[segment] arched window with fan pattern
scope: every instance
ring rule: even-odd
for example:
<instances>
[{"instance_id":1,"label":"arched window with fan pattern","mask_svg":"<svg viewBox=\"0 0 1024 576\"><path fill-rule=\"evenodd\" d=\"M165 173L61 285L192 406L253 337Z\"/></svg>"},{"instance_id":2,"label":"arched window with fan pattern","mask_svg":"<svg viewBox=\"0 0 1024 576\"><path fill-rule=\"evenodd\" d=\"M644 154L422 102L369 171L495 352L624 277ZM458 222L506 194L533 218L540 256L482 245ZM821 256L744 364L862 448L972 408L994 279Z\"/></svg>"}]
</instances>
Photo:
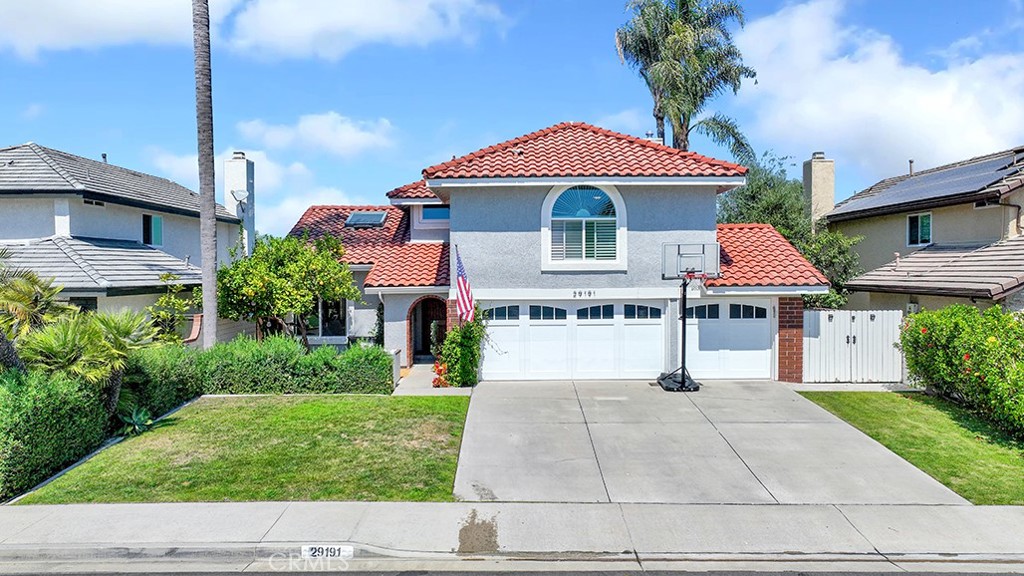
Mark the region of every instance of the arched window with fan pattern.
<instances>
[{"instance_id":1,"label":"arched window with fan pattern","mask_svg":"<svg viewBox=\"0 0 1024 576\"><path fill-rule=\"evenodd\" d=\"M551 261L577 260L617 260L617 227L616 208L614 203L607 193L593 186L581 185L569 188L561 193L553 204L551 215Z\"/></svg>"}]
</instances>

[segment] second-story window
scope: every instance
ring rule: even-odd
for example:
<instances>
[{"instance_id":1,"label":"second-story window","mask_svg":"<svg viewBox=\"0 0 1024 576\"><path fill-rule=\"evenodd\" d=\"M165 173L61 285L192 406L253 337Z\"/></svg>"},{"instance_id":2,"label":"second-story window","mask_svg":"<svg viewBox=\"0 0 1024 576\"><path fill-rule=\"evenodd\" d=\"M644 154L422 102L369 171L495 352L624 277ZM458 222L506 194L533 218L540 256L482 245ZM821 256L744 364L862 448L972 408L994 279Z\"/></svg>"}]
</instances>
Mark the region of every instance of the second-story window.
<instances>
[{"instance_id":1,"label":"second-story window","mask_svg":"<svg viewBox=\"0 0 1024 576\"><path fill-rule=\"evenodd\" d=\"M435 221L450 220L450 206L438 206L424 205L422 208L422 220L427 221Z\"/></svg>"},{"instance_id":2,"label":"second-story window","mask_svg":"<svg viewBox=\"0 0 1024 576\"><path fill-rule=\"evenodd\" d=\"M163 235L162 216L143 214L143 243L147 245L156 246L163 246Z\"/></svg>"},{"instance_id":3,"label":"second-story window","mask_svg":"<svg viewBox=\"0 0 1024 576\"><path fill-rule=\"evenodd\" d=\"M615 205L607 193L595 187L589 186L576 186L563 191L553 205L551 216L551 260L615 260L617 256L617 226Z\"/></svg>"},{"instance_id":4,"label":"second-story window","mask_svg":"<svg viewBox=\"0 0 1024 576\"><path fill-rule=\"evenodd\" d=\"M932 226L930 213L924 213L922 214L915 214L908 216L908 227L907 246L921 246L931 244L932 240Z\"/></svg>"}]
</instances>

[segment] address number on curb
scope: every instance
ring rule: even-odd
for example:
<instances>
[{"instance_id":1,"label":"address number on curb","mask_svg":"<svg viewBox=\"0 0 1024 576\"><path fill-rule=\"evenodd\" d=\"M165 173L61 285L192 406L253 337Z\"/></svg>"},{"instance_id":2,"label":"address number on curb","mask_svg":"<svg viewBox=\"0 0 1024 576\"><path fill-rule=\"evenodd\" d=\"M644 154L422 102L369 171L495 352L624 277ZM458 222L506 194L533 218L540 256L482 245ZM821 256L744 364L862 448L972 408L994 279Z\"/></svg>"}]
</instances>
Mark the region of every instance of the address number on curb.
<instances>
[{"instance_id":1,"label":"address number on curb","mask_svg":"<svg viewBox=\"0 0 1024 576\"><path fill-rule=\"evenodd\" d=\"M305 545L301 547L301 554L302 558L318 558L341 559L352 559L354 556L354 547L349 545Z\"/></svg>"}]
</instances>

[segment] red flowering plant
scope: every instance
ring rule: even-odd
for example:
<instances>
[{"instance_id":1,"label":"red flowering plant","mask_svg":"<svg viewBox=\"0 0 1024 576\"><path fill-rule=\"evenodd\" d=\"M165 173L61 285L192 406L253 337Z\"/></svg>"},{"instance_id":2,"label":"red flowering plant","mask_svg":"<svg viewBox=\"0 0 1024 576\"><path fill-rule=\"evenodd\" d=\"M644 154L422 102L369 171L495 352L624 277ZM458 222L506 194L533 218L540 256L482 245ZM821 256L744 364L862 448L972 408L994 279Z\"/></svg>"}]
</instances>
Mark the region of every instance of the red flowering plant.
<instances>
[{"instance_id":1,"label":"red flowering plant","mask_svg":"<svg viewBox=\"0 0 1024 576\"><path fill-rule=\"evenodd\" d=\"M448 370L447 365L439 361L434 361L433 370L436 376L432 381L432 386L436 388L445 387L451 387L446 378Z\"/></svg>"}]
</instances>

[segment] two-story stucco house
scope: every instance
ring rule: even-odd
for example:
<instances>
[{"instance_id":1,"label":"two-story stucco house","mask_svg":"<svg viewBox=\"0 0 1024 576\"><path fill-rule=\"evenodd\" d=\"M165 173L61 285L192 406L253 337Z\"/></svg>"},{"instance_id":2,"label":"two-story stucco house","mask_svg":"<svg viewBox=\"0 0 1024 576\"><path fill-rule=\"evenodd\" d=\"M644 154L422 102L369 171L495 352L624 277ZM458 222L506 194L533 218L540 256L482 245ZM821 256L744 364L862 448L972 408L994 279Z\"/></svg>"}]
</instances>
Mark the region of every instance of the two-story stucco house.
<instances>
[{"instance_id":1,"label":"two-story stucco house","mask_svg":"<svg viewBox=\"0 0 1024 576\"><path fill-rule=\"evenodd\" d=\"M63 287L62 295L85 310L144 309L167 289L160 279L165 272L177 275L181 284L190 287L200 284L199 196L194 192L169 180L121 167L31 143L0 149L0 244L11 252L10 265L33 271ZM230 207L217 206L218 261L228 261L231 248L241 242L249 249L254 238L254 197L253 164L239 152L225 164L225 179ZM227 338L240 328L226 321L217 331Z\"/></svg>"},{"instance_id":2,"label":"two-story stucco house","mask_svg":"<svg viewBox=\"0 0 1024 576\"><path fill-rule=\"evenodd\" d=\"M429 359L430 325L456 322L453 250L459 251L476 300L489 322L481 375L489 380L654 378L677 367L680 361L680 280L664 278L663 255L665 244L711 245L721 261L721 275L687 292L687 364L696 378L776 378L798 382L802 373L802 294L827 291L827 280L769 225L716 225L716 195L744 183L744 167L581 123L562 123L425 169L421 180L389 192L390 206L311 206L291 232L340 236L365 298L362 303L330 303L331 315L345 314L348 336L369 335L381 305L385 346L402 350L405 364Z\"/></svg>"},{"instance_id":3,"label":"two-story stucco house","mask_svg":"<svg viewBox=\"0 0 1024 576\"><path fill-rule=\"evenodd\" d=\"M834 191L834 165L820 153L805 163L805 193L811 197L812 211L823 214L829 227L864 239L855 247L864 273L846 285L855 292L849 301L852 309L894 309L914 311L921 307L933 309L956 303L973 303L983 307L996 303L1015 309L1024 309L1024 238L1021 234L1024 194L1024 148L1015 148L925 170L892 177L881 181L833 207Z\"/></svg>"}]
</instances>

